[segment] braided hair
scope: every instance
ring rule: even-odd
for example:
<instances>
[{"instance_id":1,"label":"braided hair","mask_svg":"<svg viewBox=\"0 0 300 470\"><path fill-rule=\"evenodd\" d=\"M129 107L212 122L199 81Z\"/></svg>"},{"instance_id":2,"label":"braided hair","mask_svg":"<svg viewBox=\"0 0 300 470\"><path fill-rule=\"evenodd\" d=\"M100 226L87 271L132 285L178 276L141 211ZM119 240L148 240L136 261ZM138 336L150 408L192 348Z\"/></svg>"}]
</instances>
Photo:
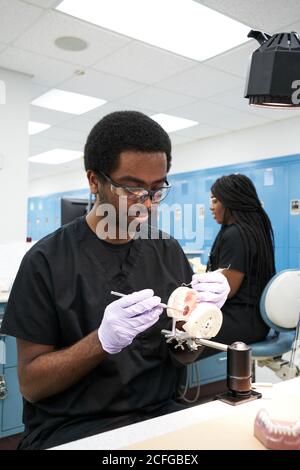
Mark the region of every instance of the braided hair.
<instances>
[{"instance_id":1,"label":"braided hair","mask_svg":"<svg viewBox=\"0 0 300 470\"><path fill-rule=\"evenodd\" d=\"M257 260L256 285L260 293L270 279L275 273L274 248L274 236L272 226L269 218L262 206L257 194L255 187L252 182L247 176L240 174L232 174L227 176L223 176L215 181L211 188L212 195L224 205L225 211L221 231L225 226L226 220L229 214L232 216L234 222L241 234L246 250L247 258L246 262L249 273L252 268L251 262L252 258L249 255L251 245L255 244L257 251Z\"/></svg>"},{"instance_id":2,"label":"braided hair","mask_svg":"<svg viewBox=\"0 0 300 470\"><path fill-rule=\"evenodd\" d=\"M130 150L134 151L149 152L165 152L167 159L167 171L169 171L171 164L171 142L169 136L161 126L155 121L143 113L135 111L116 111L105 116L94 126L89 135L85 146L84 155L85 169L98 172L99 170L108 175L117 167L119 157L121 152Z\"/></svg>"}]
</instances>

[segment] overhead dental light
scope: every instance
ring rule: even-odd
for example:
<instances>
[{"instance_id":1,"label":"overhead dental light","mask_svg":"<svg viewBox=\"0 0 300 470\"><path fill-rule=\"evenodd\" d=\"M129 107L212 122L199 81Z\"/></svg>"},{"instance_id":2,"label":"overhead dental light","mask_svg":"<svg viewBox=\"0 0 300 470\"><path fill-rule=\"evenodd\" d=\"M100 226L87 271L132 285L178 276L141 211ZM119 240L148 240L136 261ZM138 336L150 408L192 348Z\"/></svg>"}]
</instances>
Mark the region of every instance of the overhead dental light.
<instances>
[{"instance_id":1,"label":"overhead dental light","mask_svg":"<svg viewBox=\"0 0 300 470\"><path fill-rule=\"evenodd\" d=\"M295 32L274 34L273 36L259 31L251 30L247 36L256 39L261 46L253 53L248 73L245 92L245 98L249 98L249 104L257 106L276 108L286 108L288 109L300 107L300 36Z\"/></svg>"}]
</instances>

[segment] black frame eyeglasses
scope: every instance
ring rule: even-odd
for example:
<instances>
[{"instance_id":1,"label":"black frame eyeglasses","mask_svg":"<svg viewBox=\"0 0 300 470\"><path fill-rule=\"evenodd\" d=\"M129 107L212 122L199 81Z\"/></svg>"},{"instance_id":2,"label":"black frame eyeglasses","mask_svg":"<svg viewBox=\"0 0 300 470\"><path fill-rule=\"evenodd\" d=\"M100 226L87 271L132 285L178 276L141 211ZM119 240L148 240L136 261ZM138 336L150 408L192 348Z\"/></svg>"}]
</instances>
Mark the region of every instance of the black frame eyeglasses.
<instances>
[{"instance_id":1,"label":"black frame eyeglasses","mask_svg":"<svg viewBox=\"0 0 300 470\"><path fill-rule=\"evenodd\" d=\"M157 189L153 190L146 189L142 187L125 186L115 182L108 176L104 173L98 169L97 173L105 178L111 185L111 189L112 193L120 197L126 197L130 200L139 203L144 203L149 197L152 203L159 203L166 198L168 194L171 186L166 179L164 186Z\"/></svg>"}]
</instances>

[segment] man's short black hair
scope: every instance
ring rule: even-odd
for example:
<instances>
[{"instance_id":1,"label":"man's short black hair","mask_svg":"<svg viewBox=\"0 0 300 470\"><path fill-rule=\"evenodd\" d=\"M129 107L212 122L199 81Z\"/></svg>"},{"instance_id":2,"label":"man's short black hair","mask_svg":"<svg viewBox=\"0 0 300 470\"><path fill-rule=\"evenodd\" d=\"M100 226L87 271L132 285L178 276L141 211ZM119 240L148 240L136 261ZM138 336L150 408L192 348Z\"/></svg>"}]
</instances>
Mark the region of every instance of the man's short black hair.
<instances>
[{"instance_id":1,"label":"man's short black hair","mask_svg":"<svg viewBox=\"0 0 300 470\"><path fill-rule=\"evenodd\" d=\"M171 164L171 142L169 136L161 126L155 121L143 113L135 111L118 111L107 115L98 122L91 131L89 135L85 147L84 154L85 170L101 171L108 175L117 167L120 154L124 151L159 152L165 152L167 159L167 171L169 171Z\"/></svg>"}]
</instances>

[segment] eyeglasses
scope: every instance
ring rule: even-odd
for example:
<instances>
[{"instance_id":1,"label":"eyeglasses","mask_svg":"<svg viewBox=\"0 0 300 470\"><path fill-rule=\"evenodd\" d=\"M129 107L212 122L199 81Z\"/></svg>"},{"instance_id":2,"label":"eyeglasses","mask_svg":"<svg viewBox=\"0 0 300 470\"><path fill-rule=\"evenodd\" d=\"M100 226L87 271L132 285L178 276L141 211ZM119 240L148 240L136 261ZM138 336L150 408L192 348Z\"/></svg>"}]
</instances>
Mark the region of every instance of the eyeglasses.
<instances>
[{"instance_id":1,"label":"eyeglasses","mask_svg":"<svg viewBox=\"0 0 300 470\"><path fill-rule=\"evenodd\" d=\"M115 182L103 172L98 170L97 173L103 176L111 185L111 189L112 193L120 197L126 197L130 200L139 203L144 203L149 197L152 203L160 203L168 195L171 185L166 180L164 186L154 190L150 190L140 187L124 186L120 184Z\"/></svg>"}]
</instances>

